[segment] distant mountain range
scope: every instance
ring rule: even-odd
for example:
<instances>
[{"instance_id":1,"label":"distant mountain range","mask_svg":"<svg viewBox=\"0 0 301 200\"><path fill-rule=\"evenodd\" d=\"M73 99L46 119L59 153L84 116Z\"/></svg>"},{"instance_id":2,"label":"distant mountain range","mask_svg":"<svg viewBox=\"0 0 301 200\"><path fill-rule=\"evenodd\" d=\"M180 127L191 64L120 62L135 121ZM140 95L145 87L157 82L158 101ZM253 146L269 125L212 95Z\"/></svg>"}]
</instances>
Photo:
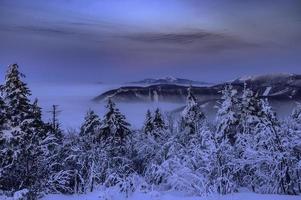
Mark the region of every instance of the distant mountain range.
<instances>
[{"instance_id":1,"label":"distant mountain range","mask_svg":"<svg viewBox=\"0 0 301 200\"><path fill-rule=\"evenodd\" d=\"M147 79L143 81L136 82L132 82L132 84L149 84L145 86L126 86L111 90L108 91L94 98L95 101L101 101L105 100L109 97L116 101L125 102L163 101L168 102L182 102L186 101L187 89L191 83L193 93L196 95L200 102L215 101L220 98L220 91L224 88L226 84L232 84L235 89L242 92L245 82L249 88L258 93L260 97L265 97L276 100L301 100L301 75L291 74L270 74L272 75L267 75L244 77L231 81L215 85L206 85L200 86L191 82L190 80L173 78L157 79ZM202 83L201 81L196 83Z\"/></svg>"},{"instance_id":2,"label":"distant mountain range","mask_svg":"<svg viewBox=\"0 0 301 200\"><path fill-rule=\"evenodd\" d=\"M153 78L149 78L139 81L125 83L128 85L130 84L139 85L146 85L163 84L171 84L188 85L209 85L210 83L198 81L191 80L179 78L176 78L171 76L167 76L167 77L155 79Z\"/></svg>"}]
</instances>

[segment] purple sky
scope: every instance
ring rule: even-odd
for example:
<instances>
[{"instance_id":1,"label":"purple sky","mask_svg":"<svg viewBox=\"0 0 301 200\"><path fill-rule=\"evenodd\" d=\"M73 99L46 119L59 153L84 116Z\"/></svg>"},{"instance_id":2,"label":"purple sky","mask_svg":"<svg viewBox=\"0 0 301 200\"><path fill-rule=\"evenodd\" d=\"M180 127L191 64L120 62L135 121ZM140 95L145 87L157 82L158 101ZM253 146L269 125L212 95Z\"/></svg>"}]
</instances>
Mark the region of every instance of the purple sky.
<instances>
[{"instance_id":1,"label":"purple sky","mask_svg":"<svg viewBox=\"0 0 301 200\"><path fill-rule=\"evenodd\" d=\"M31 0L0 0L0 72L3 73L8 64L17 62L31 82L113 82L122 82L149 77L160 77L168 75L199 80L214 82L232 79L244 75L262 74L279 72L296 73L301 73L301 0L156 0L53 0L49 1Z\"/></svg>"}]
</instances>

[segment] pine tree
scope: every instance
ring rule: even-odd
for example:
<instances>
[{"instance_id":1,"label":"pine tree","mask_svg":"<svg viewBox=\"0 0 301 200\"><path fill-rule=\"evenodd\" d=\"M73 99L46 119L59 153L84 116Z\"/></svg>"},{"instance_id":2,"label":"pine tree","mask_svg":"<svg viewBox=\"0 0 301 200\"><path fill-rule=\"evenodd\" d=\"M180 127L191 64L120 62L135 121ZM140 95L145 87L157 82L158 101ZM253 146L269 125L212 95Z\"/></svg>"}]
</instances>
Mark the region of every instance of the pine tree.
<instances>
[{"instance_id":1,"label":"pine tree","mask_svg":"<svg viewBox=\"0 0 301 200\"><path fill-rule=\"evenodd\" d=\"M4 101L3 100L1 94L0 97L0 132L4 129L4 125L6 121L6 114L5 110L6 110Z\"/></svg>"},{"instance_id":2,"label":"pine tree","mask_svg":"<svg viewBox=\"0 0 301 200\"><path fill-rule=\"evenodd\" d=\"M162 116L161 112L159 108L158 107L155 111L153 118L153 126L154 126L153 130L151 134L155 139L155 140L159 141L166 140L167 130L167 126L163 116Z\"/></svg>"},{"instance_id":3,"label":"pine tree","mask_svg":"<svg viewBox=\"0 0 301 200\"><path fill-rule=\"evenodd\" d=\"M258 95L254 93L251 89L247 88L247 84L244 84L244 88L243 92L239 106L239 117L240 121L239 126L239 132L242 134L252 134L253 130L259 122L263 114L261 109L262 107L262 103L258 97Z\"/></svg>"},{"instance_id":4,"label":"pine tree","mask_svg":"<svg viewBox=\"0 0 301 200\"><path fill-rule=\"evenodd\" d=\"M233 89L231 85L227 85L225 89L222 92L223 96L222 97L223 101L218 110L216 118L217 129L214 135L214 141L212 158L210 160L212 168L210 175L210 181L215 191L221 194L225 194L230 193L237 191L237 186L235 166L235 158L234 149L233 145L235 141L236 132L236 128L238 121L236 114L236 110L235 106L237 101L236 96L237 91Z\"/></svg>"},{"instance_id":5,"label":"pine tree","mask_svg":"<svg viewBox=\"0 0 301 200\"><path fill-rule=\"evenodd\" d=\"M20 124L29 115L29 111L31 106L29 98L31 94L31 93L26 83L24 83L21 79L25 77L25 75L20 72L19 71L19 66L16 64L14 64L9 66L8 70L5 77L5 81L4 85L1 86L1 91L3 95L3 99L6 105L6 111L8 119L9 119L12 126L16 126Z\"/></svg>"},{"instance_id":6,"label":"pine tree","mask_svg":"<svg viewBox=\"0 0 301 200\"><path fill-rule=\"evenodd\" d=\"M274 193L291 194L296 194L296 191L294 189L294 172L293 165L294 161L290 155L290 151L286 145L289 141L289 135L285 134L277 117L275 112L272 109L266 98L265 100L261 100L262 102L262 108L263 116L257 128L258 132L256 133L254 139L256 143L254 146L257 151L256 158L263 158L259 161L264 167L260 166L259 170L260 174L259 174L261 179L263 173L271 174L267 185L272 182L271 188L260 188Z\"/></svg>"},{"instance_id":7,"label":"pine tree","mask_svg":"<svg viewBox=\"0 0 301 200\"><path fill-rule=\"evenodd\" d=\"M180 131L184 131L188 133L189 134L195 134L199 131L199 127L202 121L205 117L201 110L200 106L198 105L196 97L192 94L192 89L190 86L188 89L187 101L186 106L183 111L181 116L180 125Z\"/></svg>"},{"instance_id":8,"label":"pine tree","mask_svg":"<svg viewBox=\"0 0 301 200\"><path fill-rule=\"evenodd\" d=\"M118 109L113 101L110 98L106 107L107 111L104 116L103 121L102 119L101 133L106 145L105 146L108 158L108 166L106 170L106 179L105 184L109 186L116 185L122 185L127 178L133 171L133 164L130 158L130 154L131 148L129 144L132 134L130 128L130 124L126 120L124 115L120 113L119 109Z\"/></svg>"},{"instance_id":9,"label":"pine tree","mask_svg":"<svg viewBox=\"0 0 301 200\"><path fill-rule=\"evenodd\" d=\"M296 107L293 110L290 117L289 118L291 127L294 131L297 137L298 134L301 138L300 134L301 136L301 103L296 103ZM301 140L296 140L299 141Z\"/></svg>"},{"instance_id":10,"label":"pine tree","mask_svg":"<svg viewBox=\"0 0 301 200\"><path fill-rule=\"evenodd\" d=\"M101 150L105 144L100 139L100 130L101 122L98 116L90 109L85 116L85 120L82 126L81 125L81 130L79 136L79 145L80 145L78 154L79 158L80 169L79 172L84 182L83 188L84 192L88 191L92 192L94 189L96 184L100 184L101 174L101 167L103 160L99 160L102 156Z\"/></svg>"},{"instance_id":11,"label":"pine tree","mask_svg":"<svg viewBox=\"0 0 301 200\"><path fill-rule=\"evenodd\" d=\"M82 137L86 137L92 139L91 142L95 142L99 136L99 130L101 123L101 122L97 114L92 110L88 110L88 111L85 117L84 122L81 127L80 132L80 136Z\"/></svg>"},{"instance_id":12,"label":"pine tree","mask_svg":"<svg viewBox=\"0 0 301 200\"><path fill-rule=\"evenodd\" d=\"M296 107L293 110L291 115L288 119L284 125L285 125L284 130L286 130L285 135L289 137L285 145L287 149L289 149L289 157L293 160L292 165L294 173L293 178L294 178L295 186L295 191L298 191L299 195L301 192L301 103L297 103Z\"/></svg>"},{"instance_id":13,"label":"pine tree","mask_svg":"<svg viewBox=\"0 0 301 200\"><path fill-rule=\"evenodd\" d=\"M30 94L30 91L25 83L20 79L25 76L18 71L18 65L14 64L9 66L5 79L5 83L1 86L1 90L6 107L5 111L7 119L7 129L2 135L3 146L1 144L1 157L6 158L1 160L1 166L2 170L0 182L0 188L4 190L13 190L20 189L20 187L26 187L26 184L31 184L28 176L29 170L28 153L31 153L29 148L33 146L33 134L30 130L28 124L31 123L30 116L30 112L31 106L29 98Z\"/></svg>"},{"instance_id":14,"label":"pine tree","mask_svg":"<svg viewBox=\"0 0 301 200\"><path fill-rule=\"evenodd\" d=\"M126 142L129 137L131 133L130 128L130 124L126 121L125 116L121 114L119 110L111 99L109 99L106 108L107 108L107 112L104 116L102 123L101 131L106 140L110 141L110 145L115 148L118 148L116 153L118 154L121 153L125 153L123 149L126 145Z\"/></svg>"},{"instance_id":15,"label":"pine tree","mask_svg":"<svg viewBox=\"0 0 301 200\"><path fill-rule=\"evenodd\" d=\"M229 140L232 145L234 145L237 132L237 128L239 121L237 113L238 112L237 105L238 101L237 96L237 91L233 89L232 85L227 85L222 92L222 95L221 99L223 100L219 107L217 114L217 118L216 122L217 126L217 132L222 136L220 137L224 139L226 138Z\"/></svg>"},{"instance_id":16,"label":"pine tree","mask_svg":"<svg viewBox=\"0 0 301 200\"><path fill-rule=\"evenodd\" d=\"M1 86L1 90L6 107L5 108L5 112L7 120L5 123L5 129L1 136L2 145L0 151L1 156L0 163L1 174L0 183L0 189L13 191L28 188L32 196L41 191L39 181L42 175L40 166L42 157L41 142L45 136L45 127L41 117L41 110L36 101L32 105L29 99L30 91L25 83L20 79L25 76L18 71L18 65L14 64L9 66L5 79L5 83Z\"/></svg>"},{"instance_id":17,"label":"pine tree","mask_svg":"<svg viewBox=\"0 0 301 200\"><path fill-rule=\"evenodd\" d=\"M154 128L152 115L150 111L151 110L147 110L146 116L143 127L143 131L146 135L150 135L152 132Z\"/></svg>"},{"instance_id":18,"label":"pine tree","mask_svg":"<svg viewBox=\"0 0 301 200\"><path fill-rule=\"evenodd\" d=\"M245 183L252 186L252 189L258 192L265 193L295 194L293 177L294 171L292 168L294 162L289 154L289 150L286 148L286 144L289 138L289 136L285 134L278 119L277 118L275 113L272 109L267 100L260 100L261 110L259 111L260 115L256 119L256 126L248 130L252 130L252 134L245 134L240 136L244 142L243 150L239 162L244 163L245 175L247 175L251 178Z\"/></svg>"},{"instance_id":19,"label":"pine tree","mask_svg":"<svg viewBox=\"0 0 301 200\"><path fill-rule=\"evenodd\" d=\"M220 194L226 194L230 193L237 192L238 187L236 177L236 168L234 160L235 160L234 153L234 149L228 139L223 137L223 135L218 135L218 133L215 137L215 145L213 149L213 152L212 157L210 160L212 168L210 172L210 179L209 179L213 189L212 190L217 192Z\"/></svg>"},{"instance_id":20,"label":"pine tree","mask_svg":"<svg viewBox=\"0 0 301 200\"><path fill-rule=\"evenodd\" d=\"M245 82L240 102L238 102L238 110L237 115L239 122L235 139L235 155L237 163L236 163L238 174L238 183L243 187L247 187L251 185L254 179L254 171L251 166L247 164L246 160L247 158L245 154L249 150L252 145L251 142L254 137L256 133L256 128L260 122L263 116L262 107L262 101L258 97L251 89L248 88ZM252 191L255 188L252 186Z\"/></svg>"}]
</instances>

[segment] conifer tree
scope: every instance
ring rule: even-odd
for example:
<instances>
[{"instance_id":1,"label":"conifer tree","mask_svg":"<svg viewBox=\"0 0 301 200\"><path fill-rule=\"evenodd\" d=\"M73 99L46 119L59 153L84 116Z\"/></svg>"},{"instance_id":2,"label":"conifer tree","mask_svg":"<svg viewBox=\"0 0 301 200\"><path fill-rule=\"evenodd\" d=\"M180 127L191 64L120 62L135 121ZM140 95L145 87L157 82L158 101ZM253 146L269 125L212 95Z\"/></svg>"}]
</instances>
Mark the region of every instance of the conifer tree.
<instances>
[{"instance_id":1,"label":"conifer tree","mask_svg":"<svg viewBox=\"0 0 301 200\"><path fill-rule=\"evenodd\" d=\"M296 107L293 110L290 117L291 128L293 129L297 132L301 132L301 103L296 103Z\"/></svg>"},{"instance_id":2,"label":"conifer tree","mask_svg":"<svg viewBox=\"0 0 301 200\"><path fill-rule=\"evenodd\" d=\"M152 132L154 128L153 122L153 118L151 113L150 110L147 110L147 111L143 127L143 131L146 135L150 135Z\"/></svg>"},{"instance_id":3,"label":"conifer tree","mask_svg":"<svg viewBox=\"0 0 301 200\"><path fill-rule=\"evenodd\" d=\"M83 180L84 187L83 190L92 192L94 189L96 184L100 184L101 174L101 169L103 160L101 160L103 151L101 151L104 146L104 141L100 141L100 130L101 122L98 116L90 109L85 116L85 120L82 126L81 125L81 130L79 136L79 145L80 145L78 154L79 158L79 162L80 168L79 172Z\"/></svg>"},{"instance_id":4,"label":"conifer tree","mask_svg":"<svg viewBox=\"0 0 301 200\"><path fill-rule=\"evenodd\" d=\"M29 98L31 94L31 93L26 83L24 83L21 79L25 77L25 75L20 72L19 71L19 67L17 64L13 64L9 66L9 67L6 74L4 83L1 87L1 91L3 96L3 99L6 105L6 110L7 116L10 121L12 126L16 126L20 124L29 115L29 111L31 106Z\"/></svg>"},{"instance_id":5,"label":"conifer tree","mask_svg":"<svg viewBox=\"0 0 301 200\"><path fill-rule=\"evenodd\" d=\"M130 155L131 148L129 147L129 143L131 140L131 136L130 124L126 121L125 117L119 110L111 99L109 99L106 107L107 111L104 116L101 127L101 133L106 145L105 146L108 158L108 165L106 171L106 185L110 186L118 184L122 184L133 171L133 165L129 155Z\"/></svg>"},{"instance_id":6,"label":"conifer tree","mask_svg":"<svg viewBox=\"0 0 301 200\"><path fill-rule=\"evenodd\" d=\"M293 177L296 184L295 189L300 195L301 191L301 103L297 103L295 108L293 110L290 117L288 119L285 124L284 130L286 131L284 135L289 136L289 137L285 145L287 149L289 149L290 156L289 156L293 161L292 166L294 169L294 173Z\"/></svg>"},{"instance_id":7,"label":"conifer tree","mask_svg":"<svg viewBox=\"0 0 301 200\"><path fill-rule=\"evenodd\" d=\"M29 95L30 97L30 92L25 83L20 79L25 76L18 71L18 65L14 64L9 66L8 70L5 77L5 83L1 87L1 91L6 107L5 111L7 119L7 126L8 128L2 136L3 145L1 145L1 157L6 159L1 159L1 168L0 189L9 190L19 189L25 177L22 177L19 175L26 172L27 175L28 169L25 168L25 163L22 163L26 157L28 144L27 142L31 139L32 133L28 131L27 126L28 122L24 120L29 119L30 106Z\"/></svg>"},{"instance_id":8,"label":"conifer tree","mask_svg":"<svg viewBox=\"0 0 301 200\"><path fill-rule=\"evenodd\" d=\"M159 108L158 107L155 111L153 118L153 124L154 128L152 132L152 136L158 141L166 140L167 130L167 126L163 116L162 116L161 112Z\"/></svg>"},{"instance_id":9,"label":"conifer tree","mask_svg":"<svg viewBox=\"0 0 301 200\"><path fill-rule=\"evenodd\" d=\"M262 103L258 97L258 95L254 93L251 89L247 88L246 82L244 85L243 93L241 98L241 102L239 105L239 111L240 109L239 116L240 121L239 126L239 132L242 134L252 134L253 131L259 121L263 114L261 109L262 107L261 103Z\"/></svg>"},{"instance_id":10,"label":"conifer tree","mask_svg":"<svg viewBox=\"0 0 301 200\"><path fill-rule=\"evenodd\" d=\"M180 125L180 131L185 131L189 134L195 134L199 131L199 127L201 123L201 122L205 117L201 110L200 106L198 105L196 97L192 94L192 89L190 86L188 89L187 101L186 106L183 111L181 116Z\"/></svg>"},{"instance_id":11,"label":"conifer tree","mask_svg":"<svg viewBox=\"0 0 301 200\"><path fill-rule=\"evenodd\" d=\"M222 92L222 102L218 108L216 124L217 124L217 132L219 133L221 138L227 138L230 142L233 146L234 145L237 132L237 128L239 121L237 113L238 113L237 105L238 101L237 96L237 91L233 89L232 85L226 85L226 86Z\"/></svg>"},{"instance_id":12,"label":"conifer tree","mask_svg":"<svg viewBox=\"0 0 301 200\"><path fill-rule=\"evenodd\" d=\"M25 76L18 71L18 65L14 64L9 66L5 79L5 83L1 86L1 90L6 107L5 111L7 119L5 132L2 136L3 145L1 145L1 155L6 159L2 159L0 165L2 175L0 179L0 188L6 190L17 190L27 188L32 192L38 192L38 187L37 182L39 178L39 160L41 153L39 146L42 138L43 126L40 110L37 105L37 101L35 104L31 104L29 98L31 93L26 84L20 79Z\"/></svg>"},{"instance_id":13,"label":"conifer tree","mask_svg":"<svg viewBox=\"0 0 301 200\"><path fill-rule=\"evenodd\" d=\"M223 96L222 95L223 102L220 106L218 110L216 118L217 128L214 135L214 141L212 158L210 160L212 168L210 175L210 181L214 188L214 190L221 194L225 194L235 192L237 189L237 184L235 171L234 152L234 147L233 147L236 130L237 120L235 108L236 98L236 90L233 90L232 86L228 85L222 92Z\"/></svg>"},{"instance_id":14,"label":"conifer tree","mask_svg":"<svg viewBox=\"0 0 301 200\"><path fill-rule=\"evenodd\" d=\"M294 187L293 173L292 164L293 162L290 155L285 146L288 140L288 136L284 134L280 123L270 105L267 100L261 100L262 110L263 116L260 121L256 128L256 132L253 137L251 141L253 151L251 152L255 153L254 160L253 164L257 167L255 173L256 188L263 192L277 193L288 194L295 194ZM270 177L266 178L269 173Z\"/></svg>"},{"instance_id":15,"label":"conifer tree","mask_svg":"<svg viewBox=\"0 0 301 200\"><path fill-rule=\"evenodd\" d=\"M6 116L6 111L5 113L6 107L5 109L5 104L2 98L1 93L0 94L0 132L4 129L4 125L7 117Z\"/></svg>"},{"instance_id":16,"label":"conifer tree","mask_svg":"<svg viewBox=\"0 0 301 200\"><path fill-rule=\"evenodd\" d=\"M98 137L99 133L99 129L101 124L101 122L97 114L92 110L88 110L88 111L85 117L84 122L81 127L80 132L80 136L82 137L86 137L90 139L92 139L91 142L95 142L95 141Z\"/></svg>"},{"instance_id":17,"label":"conifer tree","mask_svg":"<svg viewBox=\"0 0 301 200\"><path fill-rule=\"evenodd\" d=\"M236 165L238 169L238 181L241 186L245 187L250 186L253 181L254 177L254 171L250 165L246 164L245 160L246 160L245 152L248 152L249 147L252 145L251 142L252 139L256 133L256 128L260 122L261 118L263 117L262 106L262 102L259 98L251 89L247 88L246 82L244 85L240 102L238 104L238 111L237 115L239 119L239 122L235 139L235 147L236 161L237 161ZM253 189L255 188L250 188Z\"/></svg>"}]
</instances>

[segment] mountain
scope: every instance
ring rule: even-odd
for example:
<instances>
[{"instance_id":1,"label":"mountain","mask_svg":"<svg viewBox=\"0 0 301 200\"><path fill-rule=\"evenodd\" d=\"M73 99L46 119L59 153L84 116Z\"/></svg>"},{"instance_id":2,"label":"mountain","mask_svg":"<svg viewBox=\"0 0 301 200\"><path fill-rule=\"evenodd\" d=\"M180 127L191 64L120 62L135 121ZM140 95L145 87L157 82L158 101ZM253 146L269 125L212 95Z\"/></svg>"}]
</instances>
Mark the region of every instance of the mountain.
<instances>
[{"instance_id":1,"label":"mountain","mask_svg":"<svg viewBox=\"0 0 301 200\"><path fill-rule=\"evenodd\" d=\"M209 83L199 81L195 81L186 79L171 77L173 76L167 76L167 77L156 79L150 78L139 81L132 82L128 82L127 84L142 85L146 85L163 84L170 84L187 85L209 85Z\"/></svg>"},{"instance_id":2,"label":"mountain","mask_svg":"<svg viewBox=\"0 0 301 200\"><path fill-rule=\"evenodd\" d=\"M234 85L242 85L245 83L254 91L258 92L260 96L264 96L271 97L279 99L294 99L296 100L301 97L301 75L293 74L271 74L269 75L263 75L257 76L243 77L239 79L234 80L232 83Z\"/></svg>"},{"instance_id":3,"label":"mountain","mask_svg":"<svg viewBox=\"0 0 301 200\"><path fill-rule=\"evenodd\" d=\"M115 101L122 102L149 102L154 101L177 102L184 102L186 98L187 94L187 89L189 86L180 85L164 84L156 84L158 85L142 86L129 86L121 87L117 89L110 90L94 98L94 101L101 101L105 100L109 97ZM195 86L191 88L195 95L204 100L215 98L218 91L210 87L197 87Z\"/></svg>"},{"instance_id":4,"label":"mountain","mask_svg":"<svg viewBox=\"0 0 301 200\"><path fill-rule=\"evenodd\" d=\"M272 75L267 75L244 77L235 80L220 84L211 86L193 86L192 89L193 92L201 102L215 101L220 98L220 91L224 88L226 84L232 84L235 89L242 92L245 82L249 88L258 93L259 96L275 100L301 100L301 75L291 74L270 74ZM171 84L167 84L157 84L145 86L127 86L108 91L98 96L93 100L98 101L102 101L110 97L115 101L126 102L164 101L169 102L184 102L186 99L188 85Z\"/></svg>"}]
</instances>

